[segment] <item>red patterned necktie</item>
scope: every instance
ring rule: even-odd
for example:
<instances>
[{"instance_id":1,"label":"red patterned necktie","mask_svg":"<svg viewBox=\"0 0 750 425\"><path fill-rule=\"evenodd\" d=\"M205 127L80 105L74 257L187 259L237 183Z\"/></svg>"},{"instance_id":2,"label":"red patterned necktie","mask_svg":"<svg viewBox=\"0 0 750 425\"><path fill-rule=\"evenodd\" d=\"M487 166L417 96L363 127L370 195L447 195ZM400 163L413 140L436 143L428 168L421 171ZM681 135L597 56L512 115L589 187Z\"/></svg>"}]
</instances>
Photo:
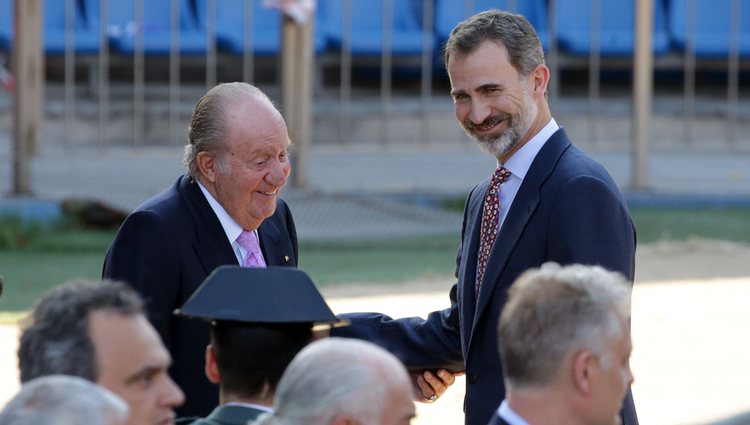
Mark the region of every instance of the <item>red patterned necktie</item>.
<instances>
[{"instance_id":1,"label":"red patterned necktie","mask_svg":"<svg viewBox=\"0 0 750 425\"><path fill-rule=\"evenodd\" d=\"M243 267L258 267L262 268L267 266L263 258L256 233L253 231L243 231L237 239L237 243L245 250L246 254L243 263Z\"/></svg>"},{"instance_id":2,"label":"red patterned necktie","mask_svg":"<svg viewBox=\"0 0 750 425\"><path fill-rule=\"evenodd\" d=\"M485 196L481 223L480 242L478 254L476 288L476 298L478 301L479 296L479 292L493 245L496 239L498 230L499 194L499 188L511 174L506 168L500 167L495 170L491 181Z\"/></svg>"}]
</instances>

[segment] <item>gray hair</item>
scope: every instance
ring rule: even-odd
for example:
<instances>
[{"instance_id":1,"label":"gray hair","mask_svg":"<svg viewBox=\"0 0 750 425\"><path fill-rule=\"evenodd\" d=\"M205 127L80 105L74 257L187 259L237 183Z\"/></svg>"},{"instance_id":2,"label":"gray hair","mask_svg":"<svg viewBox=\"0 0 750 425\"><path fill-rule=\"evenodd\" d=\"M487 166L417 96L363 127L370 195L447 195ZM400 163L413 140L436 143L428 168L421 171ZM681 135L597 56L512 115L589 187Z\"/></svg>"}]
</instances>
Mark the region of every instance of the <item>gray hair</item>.
<instances>
[{"instance_id":1,"label":"gray hair","mask_svg":"<svg viewBox=\"0 0 750 425\"><path fill-rule=\"evenodd\" d=\"M526 18L521 15L495 9L491 9L472 16L461 22L453 29L444 47L444 61L447 70L449 58L454 55L463 56L470 54L486 41L491 41L505 46L509 55L510 62L521 76L527 76L538 66L544 64L544 55L539 37L533 27Z\"/></svg>"},{"instance_id":2,"label":"gray hair","mask_svg":"<svg viewBox=\"0 0 750 425\"><path fill-rule=\"evenodd\" d=\"M271 99L258 88L250 84L242 82L221 83L207 92L198 102L193 112L188 130L188 143L185 147L183 161L193 179L197 179L199 175L197 156L200 152L207 152L216 158L219 171L227 172L228 167L220 154L225 147L224 141L227 137L228 127L226 119L227 115L227 109L233 105L255 98L267 102L273 106Z\"/></svg>"},{"instance_id":3,"label":"gray hair","mask_svg":"<svg viewBox=\"0 0 750 425\"><path fill-rule=\"evenodd\" d=\"M510 388L539 388L551 382L568 356L582 349L588 349L604 363L615 360L605 356L606 348L622 335L620 320L630 320L630 284L622 275L597 266L572 265L563 267L555 263L546 263L541 268L528 270L518 278L509 290L508 300L501 315L498 330L498 342L506 384Z\"/></svg>"},{"instance_id":4,"label":"gray hair","mask_svg":"<svg viewBox=\"0 0 750 425\"><path fill-rule=\"evenodd\" d=\"M19 393L12 399L8 403L0 414L0 425L88 425L92 424L111 425L123 424L127 418L128 412L128 406L123 400L106 389L81 378L63 375L53 375L34 379L23 385Z\"/></svg>"},{"instance_id":5,"label":"gray hair","mask_svg":"<svg viewBox=\"0 0 750 425\"><path fill-rule=\"evenodd\" d=\"M301 351L290 364L279 382L275 396L274 413L265 414L256 421L254 425L327 425L341 415L349 415L358 419L363 423L378 423L387 407L387 391L395 385L410 385L406 369L396 357L372 343L351 339L330 337L313 342Z\"/></svg>"},{"instance_id":6,"label":"gray hair","mask_svg":"<svg viewBox=\"0 0 750 425\"><path fill-rule=\"evenodd\" d=\"M37 377L56 374L62 374L76 376L92 381L97 381L98 373L95 351L88 332L88 325L90 314L95 311L110 311L118 314L130 316L144 313L142 300L136 292L124 283L106 280L101 282L75 281L55 287L44 294L28 317L23 320L18 355L21 382L25 382Z\"/></svg>"}]
</instances>

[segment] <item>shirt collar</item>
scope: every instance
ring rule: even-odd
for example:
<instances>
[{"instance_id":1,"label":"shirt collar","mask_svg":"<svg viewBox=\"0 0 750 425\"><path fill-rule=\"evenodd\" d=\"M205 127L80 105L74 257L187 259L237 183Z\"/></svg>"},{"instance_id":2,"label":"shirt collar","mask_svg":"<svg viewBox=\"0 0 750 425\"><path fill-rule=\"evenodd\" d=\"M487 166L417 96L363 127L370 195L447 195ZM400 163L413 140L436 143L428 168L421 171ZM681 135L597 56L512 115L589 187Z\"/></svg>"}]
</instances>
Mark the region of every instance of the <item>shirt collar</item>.
<instances>
[{"instance_id":1,"label":"shirt collar","mask_svg":"<svg viewBox=\"0 0 750 425\"><path fill-rule=\"evenodd\" d=\"M201 190L215 214L219 220L226 235L230 243L234 243L244 229L234 220L211 194L200 181L196 180Z\"/></svg>"},{"instance_id":2,"label":"shirt collar","mask_svg":"<svg viewBox=\"0 0 750 425\"><path fill-rule=\"evenodd\" d=\"M549 122L536 134L507 160L504 164L498 164L498 166L503 166L515 176L523 180L531 165L534 159L546 142L560 127L552 117Z\"/></svg>"},{"instance_id":3,"label":"shirt collar","mask_svg":"<svg viewBox=\"0 0 750 425\"><path fill-rule=\"evenodd\" d=\"M503 419L510 425L529 425L527 421L525 420L513 410L508 403L507 400L503 400L498 410L499 416Z\"/></svg>"},{"instance_id":4,"label":"shirt collar","mask_svg":"<svg viewBox=\"0 0 750 425\"><path fill-rule=\"evenodd\" d=\"M272 413L275 411L270 407L268 406L251 403L241 402L227 402L229 403L225 403L225 406L237 406L251 408L262 411Z\"/></svg>"}]
</instances>

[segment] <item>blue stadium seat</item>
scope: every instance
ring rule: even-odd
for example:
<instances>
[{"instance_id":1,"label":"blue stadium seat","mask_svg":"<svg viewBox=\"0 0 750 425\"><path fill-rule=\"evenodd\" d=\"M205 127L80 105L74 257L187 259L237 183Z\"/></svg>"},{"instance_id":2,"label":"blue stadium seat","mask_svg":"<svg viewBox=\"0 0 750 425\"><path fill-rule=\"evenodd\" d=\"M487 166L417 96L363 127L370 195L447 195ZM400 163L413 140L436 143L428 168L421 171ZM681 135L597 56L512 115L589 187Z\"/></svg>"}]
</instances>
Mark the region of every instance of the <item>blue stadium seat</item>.
<instances>
[{"instance_id":1,"label":"blue stadium seat","mask_svg":"<svg viewBox=\"0 0 750 425\"><path fill-rule=\"evenodd\" d=\"M730 24L732 1L728 0L719 1L697 0L670 0L669 13L669 21L673 45L677 49L684 51L688 35L687 10L691 2L695 5L695 21L694 48L696 56L708 58L727 57L730 52L731 41ZM750 57L750 4L746 1L739 1L740 6L739 15L739 53L741 57Z\"/></svg>"},{"instance_id":2,"label":"blue stadium seat","mask_svg":"<svg viewBox=\"0 0 750 425\"><path fill-rule=\"evenodd\" d=\"M98 32L93 29L85 20L78 0L44 0L44 20L43 27L44 35L43 48L46 54L64 54L65 50L66 18L66 1L72 1L74 10L73 31L73 40L72 48L78 54L93 54L98 53L100 41Z\"/></svg>"},{"instance_id":3,"label":"blue stadium seat","mask_svg":"<svg viewBox=\"0 0 750 425\"><path fill-rule=\"evenodd\" d=\"M635 44L635 0L598 0L600 9L599 42L599 51L603 57L624 57L633 55ZM587 55L592 51L591 30L591 20L592 0L557 0L557 22L558 40L561 50L574 55ZM657 55L666 53L669 49L669 39L666 24L666 16L662 0L654 0L653 52Z\"/></svg>"},{"instance_id":4,"label":"blue stadium seat","mask_svg":"<svg viewBox=\"0 0 750 425\"><path fill-rule=\"evenodd\" d=\"M525 16L535 28L545 50L549 47L549 34L548 30L546 0L517 0L513 1L503 0L471 0L472 10L467 10L466 4L470 2L463 0L437 0L435 15L435 30L438 41L442 46L448 38L453 28L462 20L476 13L493 8L511 11Z\"/></svg>"},{"instance_id":5,"label":"blue stadium seat","mask_svg":"<svg viewBox=\"0 0 750 425\"><path fill-rule=\"evenodd\" d=\"M63 54L65 50L66 1L72 1L74 10L73 31L73 38L72 50L80 54L98 53L99 43L98 33L88 26L85 21L78 0L43 0L43 9L44 13L43 24L43 51L49 55ZM14 0L0 0L0 49L10 50L12 46L13 32L12 23L14 14L13 9Z\"/></svg>"},{"instance_id":6,"label":"blue stadium seat","mask_svg":"<svg viewBox=\"0 0 750 425\"><path fill-rule=\"evenodd\" d=\"M262 6L262 0L217 0L214 2L216 9L215 13L216 19L215 25L218 48L234 54L240 55L244 53L245 38L249 35L252 39L252 48L253 54L261 56L269 56L278 54L281 49L281 11ZM196 0L195 8L198 21L201 28L205 31L206 25L206 0ZM252 7L251 14L252 32L246 35L244 28L245 3ZM316 35L313 43L315 52L321 52L324 48L324 38Z\"/></svg>"},{"instance_id":7,"label":"blue stadium seat","mask_svg":"<svg viewBox=\"0 0 750 425\"><path fill-rule=\"evenodd\" d=\"M13 27L12 29L13 11L13 4L14 0L0 0L0 51L5 51L10 50L12 42L12 35Z\"/></svg>"},{"instance_id":8,"label":"blue stadium seat","mask_svg":"<svg viewBox=\"0 0 750 425\"><path fill-rule=\"evenodd\" d=\"M353 56L373 56L381 54L383 47L383 16L384 0L351 0L351 51ZM421 54L423 50L423 39L421 22L421 16L417 16L419 9L412 1L400 0L392 0L391 43L390 48L394 56L412 56ZM331 46L336 49L341 49L344 35L342 22L343 16L343 0L317 0L318 22L317 30L326 37Z\"/></svg>"},{"instance_id":9,"label":"blue stadium seat","mask_svg":"<svg viewBox=\"0 0 750 425\"><path fill-rule=\"evenodd\" d=\"M108 22L107 33L112 49L123 54L133 54L135 50L137 24L135 20L135 1L142 1L143 9L143 46L145 55L169 55L171 39L170 28L171 17L170 13L171 1L163 0L108 0ZM192 7L188 0L180 0L179 15L179 45L178 49L181 54L204 54L207 50L206 34L200 31L195 20ZM82 0L86 11L86 15L93 27L99 28L99 0Z\"/></svg>"}]
</instances>

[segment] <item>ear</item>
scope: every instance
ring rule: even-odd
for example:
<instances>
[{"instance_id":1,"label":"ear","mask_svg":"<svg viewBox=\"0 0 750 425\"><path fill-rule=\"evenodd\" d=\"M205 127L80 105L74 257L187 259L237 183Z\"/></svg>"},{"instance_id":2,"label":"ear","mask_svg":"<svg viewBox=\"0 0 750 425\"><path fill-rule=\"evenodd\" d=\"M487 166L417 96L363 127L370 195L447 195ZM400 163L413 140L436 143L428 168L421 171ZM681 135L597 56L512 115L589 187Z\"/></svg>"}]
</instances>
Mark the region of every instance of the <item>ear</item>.
<instances>
[{"instance_id":1,"label":"ear","mask_svg":"<svg viewBox=\"0 0 750 425\"><path fill-rule=\"evenodd\" d=\"M205 359L205 374L209 381L217 385L220 381L220 374L213 347L210 343L206 348Z\"/></svg>"},{"instance_id":2,"label":"ear","mask_svg":"<svg viewBox=\"0 0 750 425\"><path fill-rule=\"evenodd\" d=\"M531 72L530 77L533 91L535 96L539 96L543 97L547 90L550 78L550 71L548 67L544 64L540 64Z\"/></svg>"},{"instance_id":3,"label":"ear","mask_svg":"<svg viewBox=\"0 0 750 425\"><path fill-rule=\"evenodd\" d=\"M592 392L592 384L591 379L594 372L593 368L595 367L596 359L593 354L593 353L587 350L582 350L574 355L572 362L573 384L576 391L582 394L587 395Z\"/></svg>"},{"instance_id":4,"label":"ear","mask_svg":"<svg viewBox=\"0 0 750 425\"><path fill-rule=\"evenodd\" d=\"M207 152L203 151L197 154L196 158L196 162L201 176L209 182L213 184L215 182L216 174L216 162L215 156Z\"/></svg>"}]
</instances>

